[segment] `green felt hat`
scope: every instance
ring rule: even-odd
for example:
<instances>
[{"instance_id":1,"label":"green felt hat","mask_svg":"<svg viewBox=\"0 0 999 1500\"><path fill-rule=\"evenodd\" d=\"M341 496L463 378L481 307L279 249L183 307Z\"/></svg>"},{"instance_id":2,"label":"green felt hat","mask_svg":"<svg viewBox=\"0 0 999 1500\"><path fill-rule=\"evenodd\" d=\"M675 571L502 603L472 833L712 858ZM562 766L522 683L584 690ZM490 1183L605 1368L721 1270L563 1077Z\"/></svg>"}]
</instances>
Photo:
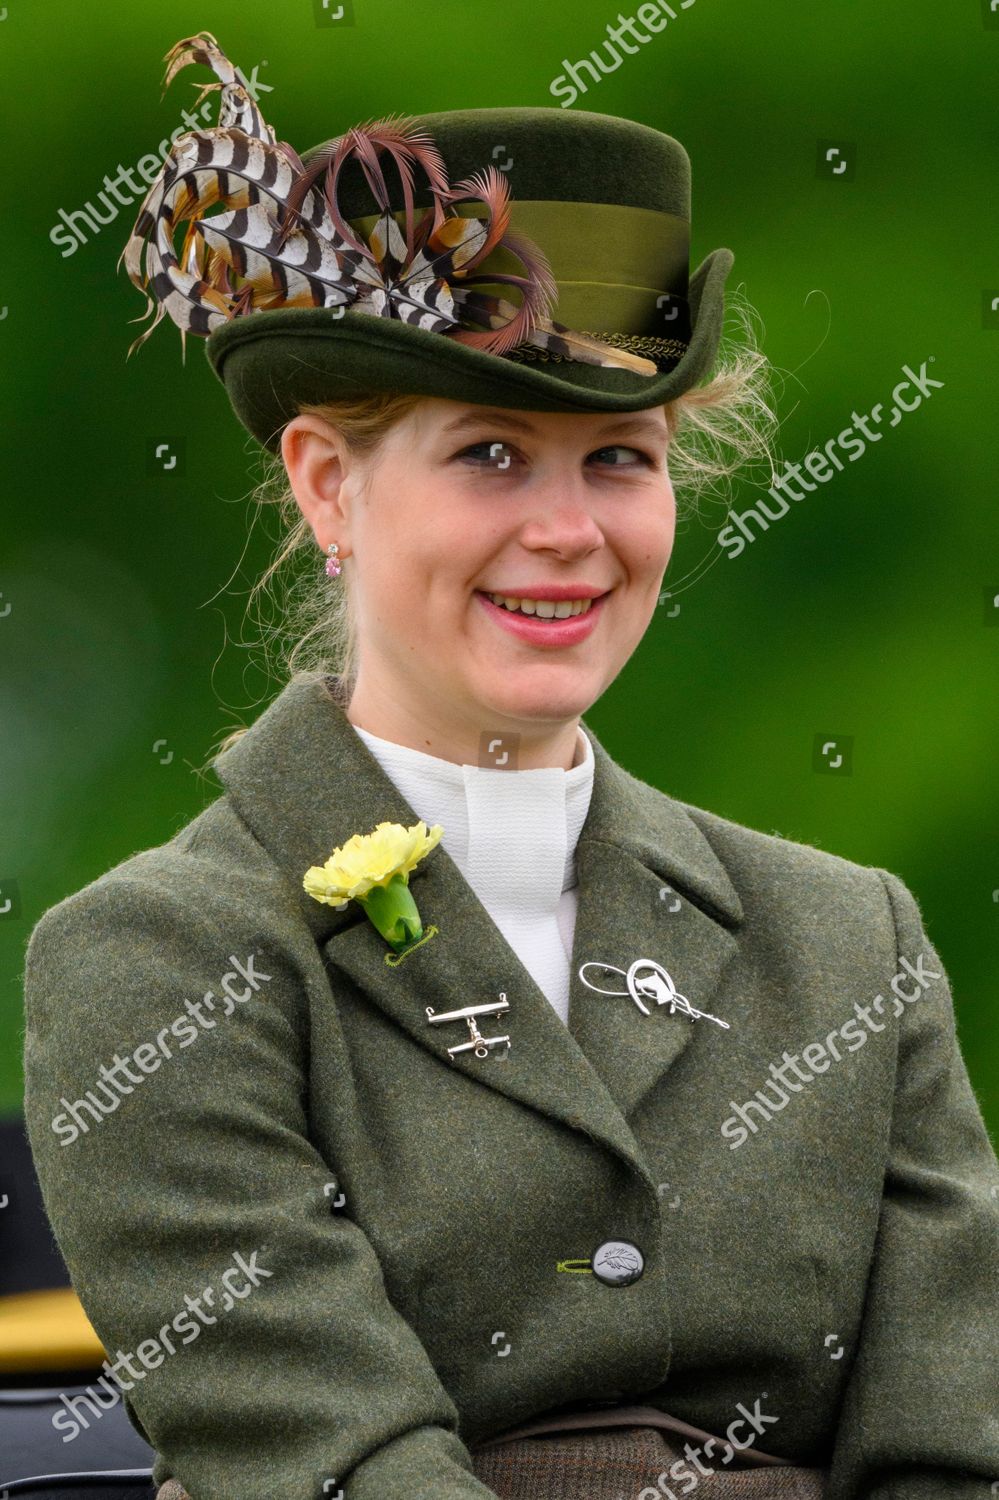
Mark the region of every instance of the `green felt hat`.
<instances>
[{"instance_id":1,"label":"green felt hat","mask_svg":"<svg viewBox=\"0 0 999 1500\"><path fill-rule=\"evenodd\" d=\"M251 302L231 297L235 283L212 278L203 253L193 293L160 237L160 257L153 260L153 290L183 330L207 336L206 355L243 426L271 453L279 450L281 430L301 406L373 391L409 393L540 411L636 411L673 399L710 373L722 329L724 286L734 258L730 249L715 249L690 275L690 161L678 140L650 126L609 115L557 107L481 108L425 114L405 122L442 171L409 172L411 205L404 203L405 167L391 176L380 171L368 137L341 161L331 197L330 160L354 132L323 142L300 158L266 126L235 69L206 32L175 46L169 79L185 61L205 61L230 85L220 123L229 125L228 157L220 154L219 130L210 148L197 131L180 137L167 163L158 200L153 186L130 240L130 273L137 268L135 245L184 190L196 173L202 207L209 168L225 168L215 201L236 202L230 186L239 173L279 205L276 218L245 208L191 226L240 275L258 278ZM436 258L419 295L396 295L389 276L371 278L370 247L391 253L387 268L413 272L412 238L399 253L407 225L424 227L443 202L449 215L435 248L461 246L455 214L495 230L502 210L503 230L478 259ZM509 297L510 277L525 275L546 291L543 313L497 353L495 329L522 330L509 315L524 308L527 292ZM347 295L330 289L328 234L339 247L334 277L358 274ZM298 208L300 232L278 234L282 204ZM334 305L280 305L291 297L336 298ZM268 279L268 305L262 306L261 278Z\"/></svg>"}]
</instances>

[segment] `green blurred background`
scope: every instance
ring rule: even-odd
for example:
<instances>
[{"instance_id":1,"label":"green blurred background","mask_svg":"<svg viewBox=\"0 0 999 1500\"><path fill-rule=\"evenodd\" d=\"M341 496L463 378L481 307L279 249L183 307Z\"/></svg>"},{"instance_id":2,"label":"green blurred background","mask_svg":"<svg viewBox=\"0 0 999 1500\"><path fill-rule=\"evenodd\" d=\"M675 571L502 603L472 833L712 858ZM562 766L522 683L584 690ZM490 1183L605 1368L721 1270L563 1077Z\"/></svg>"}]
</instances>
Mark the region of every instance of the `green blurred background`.
<instances>
[{"instance_id":1,"label":"green blurred background","mask_svg":"<svg viewBox=\"0 0 999 1500\"><path fill-rule=\"evenodd\" d=\"M780 454L794 461L835 436L925 361L944 386L735 558L723 553L657 617L625 671L586 716L605 745L632 772L680 798L751 826L897 872L913 890L952 981L962 1050L994 1141L999 1137L995 987L999 870L996 848L999 614L995 466L999 294L996 91L999 21L988 0L802 6L789 0L674 0L675 20L577 101L578 107L631 117L678 136L693 159L693 267L719 244L736 252L734 275L764 319L764 349L782 373ZM168 317L126 366L143 300L116 265L139 201L66 256L49 232L175 128L211 72L186 68L160 100L164 53L176 40L204 28L258 85L263 114L299 151L375 115L506 104L558 106L548 87L565 66L600 45L617 14L605 1L355 0L344 25L320 25L321 1L200 0L149 9L109 0L100 8L9 0L0 27L5 179L0 334L4 397L0 582L0 907L0 1113L20 1106L23 948L40 913L137 850L163 842L219 793L197 770L222 732L257 717L282 684L266 675L245 610L247 589L273 552L246 501L260 452L238 426L195 338L182 367L179 331ZM710 554L721 513L682 529L664 589ZM853 738L849 775L814 769L815 736ZM149 473L148 449L165 440L184 454L173 472ZM820 142L840 144L849 172L819 174ZM736 486L734 508L744 511L762 492L755 479Z\"/></svg>"}]
</instances>

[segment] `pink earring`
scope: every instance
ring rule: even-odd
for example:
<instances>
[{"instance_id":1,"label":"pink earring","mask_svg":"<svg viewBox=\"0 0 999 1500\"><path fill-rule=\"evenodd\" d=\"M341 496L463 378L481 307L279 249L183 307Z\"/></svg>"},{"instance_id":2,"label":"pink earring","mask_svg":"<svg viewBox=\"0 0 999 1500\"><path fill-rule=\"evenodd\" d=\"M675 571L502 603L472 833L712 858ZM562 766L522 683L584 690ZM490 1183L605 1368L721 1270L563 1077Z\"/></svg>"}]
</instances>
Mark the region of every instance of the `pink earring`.
<instances>
[{"instance_id":1,"label":"pink earring","mask_svg":"<svg viewBox=\"0 0 999 1500\"><path fill-rule=\"evenodd\" d=\"M337 542L331 542L327 549L329 555L325 564L325 570L328 577L335 578L339 576L341 572L341 563L337 556L339 549Z\"/></svg>"}]
</instances>

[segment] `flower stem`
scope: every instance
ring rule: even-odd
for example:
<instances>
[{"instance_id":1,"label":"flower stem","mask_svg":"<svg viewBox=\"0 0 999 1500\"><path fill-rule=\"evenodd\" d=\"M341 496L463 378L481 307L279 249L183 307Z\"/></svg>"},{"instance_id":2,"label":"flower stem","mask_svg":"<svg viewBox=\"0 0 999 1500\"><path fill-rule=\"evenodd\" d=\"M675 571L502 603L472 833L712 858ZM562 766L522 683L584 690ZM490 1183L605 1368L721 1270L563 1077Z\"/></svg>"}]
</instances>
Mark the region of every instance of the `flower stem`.
<instances>
[{"instance_id":1,"label":"flower stem","mask_svg":"<svg viewBox=\"0 0 999 1500\"><path fill-rule=\"evenodd\" d=\"M357 898L375 927L397 953L422 937L423 933L422 923L405 875L397 871L386 884L373 886L365 896Z\"/></svg>"}]
</instances>

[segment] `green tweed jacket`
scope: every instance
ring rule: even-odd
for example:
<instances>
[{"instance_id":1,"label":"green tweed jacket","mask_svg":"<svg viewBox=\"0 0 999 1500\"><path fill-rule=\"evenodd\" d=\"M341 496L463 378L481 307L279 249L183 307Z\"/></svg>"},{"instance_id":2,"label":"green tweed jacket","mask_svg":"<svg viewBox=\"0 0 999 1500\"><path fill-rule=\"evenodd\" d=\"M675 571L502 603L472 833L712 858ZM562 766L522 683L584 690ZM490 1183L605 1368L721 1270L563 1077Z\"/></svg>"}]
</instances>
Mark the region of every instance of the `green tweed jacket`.
<instances>
[{"instance_id":1,"label":"green tweed jacket","mask_svg":"<svg viewBox=\"0 0 999 1500\"><path fill-rule=\"evenodd\" d=\"M828 1500L990 1500L999 1471L999 1170L959 1047L949 983L908 888L895 876L685 805L626 773L596 741L592 800L576 851L579 881L568 1028L517 958L441 844L415 869L410 886L430 937L392 966L387 945L355 901L339 912L305 893L301 876L354 833L419 818L384 773L318 675L297 676L215 765L225 791L165 844L136 854L43 914L26 952L26 1117L46 1206L79 1297L106 1349L132 1421L157 1451L156 1484L174 1474L196 1500L279 1500L344 1493L348 1500L472 1500L492 1494L472 1473L469 1444L565 1406L638 1401L720 1434L745 1410L766 1417L757 1448L829 1472ZM577 970L591 960L626 970L638 958L662 963L691 1008L628 995L621 974L586 971L615 997L587 989ZM430 1017L503 998L508 1009L478 1016L483 1036L509 1036L509 1046L449 1052L471 1036L467 1022Z\"/></svg>"}]
</instances>

